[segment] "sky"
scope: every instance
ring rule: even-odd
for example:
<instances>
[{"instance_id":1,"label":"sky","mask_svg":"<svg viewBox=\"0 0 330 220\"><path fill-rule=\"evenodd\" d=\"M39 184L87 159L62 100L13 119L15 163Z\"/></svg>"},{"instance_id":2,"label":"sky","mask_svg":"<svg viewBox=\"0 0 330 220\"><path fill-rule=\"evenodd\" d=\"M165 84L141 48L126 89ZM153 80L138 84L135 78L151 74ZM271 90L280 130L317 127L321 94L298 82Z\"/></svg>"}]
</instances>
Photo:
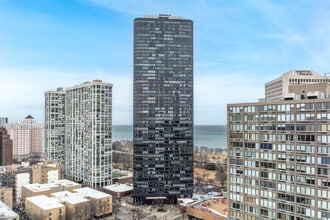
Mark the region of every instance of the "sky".
<instances>
[{"instance_id":1,"label":"sky","mask_svg":"<svg viewBox=\"0 0 330 220\"><path fill-rule=\"evenodd\" d=\"M0 0L0 117L8 117L10 122L19 122L30 114L39 122L44 122L44 92L61 87L66 88L97 79L113 84L113 124L133 124L133 19L147 15L169 14L193 20L194 25L194 123L213 125L226 124L226 105L230 103L253 102L264 97L264 84L290 70L301 69L313 70L321 74L330 72L330 1L296 0L237 0L231 1L205 0L70 0Z\"/></svg>"}]
</instances>

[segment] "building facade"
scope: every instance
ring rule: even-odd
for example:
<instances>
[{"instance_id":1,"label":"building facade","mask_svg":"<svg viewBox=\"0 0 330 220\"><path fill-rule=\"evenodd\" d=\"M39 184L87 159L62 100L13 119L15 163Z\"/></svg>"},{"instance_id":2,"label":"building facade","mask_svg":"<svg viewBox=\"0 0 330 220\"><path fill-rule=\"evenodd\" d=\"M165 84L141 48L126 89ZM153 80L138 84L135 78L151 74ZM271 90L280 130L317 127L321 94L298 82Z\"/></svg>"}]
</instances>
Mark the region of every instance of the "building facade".
<instances>
[{"instance_id":1,"label":"building facade","mask_svg":"<svg viewBox=\"0 0 330 220\"><path fill-rule=\"evenodd\" d=\"M32 153L40 154L44 153L44 123L37 123L31 115L28 115L22 122L16 123L9 123L5 125L5 129L6 128L10 137L13 141L13 158L17 160L22 160L30 157Z\"/></svg>"},{"instance_id":2,"label":"building facade","mask_svg":"<svg viewBox=\"0 0 330 220\"><path fill-rule=\"evenodd\" d=\"M177 197L187 197L192 196L193 190L193 75L193 21L168 15L160 15L134 19L134 101L133 134L134 147L133 164L134 197L137 204L153 201L153 199L163 199L169 202L176 202Z\"/></svg>"},{"instance_id":3,"label":"building facade","mask_svg":"<svg viewBox=\"0 0 330 220\"><path fill-rule=\"evenodd\" d=\"M9 136L7 131L4 127L0 127L0 166L4 166L11 165L13 162L13 143Z\"/></svg>"},{"instance_id":4,"label":"building facade","mask_svg":"<svg viewBox=\"0 0 330 220\"><path fill-rule=\"evenodd\" d=\"M0 117L0 127L4 127L4 125L8 123L8 118L6 117Z\"/></svg>"},{"instance_id":5,"label":"building facade","mask_svg":"<svg viewBox=\"0 0 330 220\"><path fill-rule=\"evenodd\" d=\"M51 183L55 182L64 178L63 172L63 168L60 163L55 164L53 163L46 163L42 164L32 165L32 183L37 183L41 184L46 183Z\"/></svg>"},{"instance_id":6,"label":"building facade","mask_svg":"<svg viewBox=\"0 0 330 220\"><path fill-rule=\"evenodd\" d=\"M231 104L227 106L227 132L228 154L228 179L229 209L228 218L233 220L237 219L280 219L287 220L330 219L330 107L330 99L304 99L299 100L275 101L252 103Z\"/></svg>"},{"instance_id":7,"label":"building facade","mask_svg":"<svg viewBox=\"0 0 330 220\"><path fill-rule=\"evenodd\" d=\"M100 187L111 184L112 180L112 84L104 83L98 79L91 82L87 82L77 86L66 89L65 104L65 176L69 179L93 187Z\"/></svg>"},{"instance_id":8,"label":"building facade","mask_svg":"<svg viewBox=\"0 0 330 220\"><path fill-rule=\"evenodd\" d=\"M61 88L59 88L55 91L49 91L45 93L45 152L47 159L48 159L56 163L58 162L64 165L64 158L65 150L64 146L65 142L65 113L64 115L65 107L65 91Z\"/></svg>"},{"instance_id":9,"label":"building facade","mask_svg":"<svg viewBox=\"0 0 330 220\"><path fill-rule=\"evenodd\" d=\"M281 100L281 97L289 93L289 87L295 85L316 84L314 83L330 82L330 78L328 76L324 76L310 70L293 70L287 72L283 74L278 78L268 82L265 85L265 96L266 100L272 101L277 100Z\"/></svg>"}]
</instances>

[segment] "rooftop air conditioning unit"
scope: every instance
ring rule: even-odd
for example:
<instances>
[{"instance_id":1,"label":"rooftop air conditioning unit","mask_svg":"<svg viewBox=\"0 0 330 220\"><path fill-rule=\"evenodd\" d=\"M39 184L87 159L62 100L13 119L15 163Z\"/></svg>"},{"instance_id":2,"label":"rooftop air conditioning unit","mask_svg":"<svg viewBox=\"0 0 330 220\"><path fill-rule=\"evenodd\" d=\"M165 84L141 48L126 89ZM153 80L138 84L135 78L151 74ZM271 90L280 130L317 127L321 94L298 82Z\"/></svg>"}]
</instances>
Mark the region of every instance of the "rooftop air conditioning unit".
<instances>
[{"instance_id":1,"label":"rooftop air conditioning unit","mask_svg":"<svg viewBox=\"0 0 330 220\"><path fill-rule=\"evenodd\" d=\"M307 95L307 99L320 99L325 98L325 94L319 91L310 91L312 92L308 92Z\"/></svg>"},{"instance_id":2,"label":"rooftop air conditioning unit","mask_svg":"<svg viewBox=\"0 0 330 220\"><path fill-rule=\"evenodd\" d=\"M281 98L281 100L299 100L301 99L301 95L294 93L290 93L283 95Z\"/></svg>"}]
</instances>

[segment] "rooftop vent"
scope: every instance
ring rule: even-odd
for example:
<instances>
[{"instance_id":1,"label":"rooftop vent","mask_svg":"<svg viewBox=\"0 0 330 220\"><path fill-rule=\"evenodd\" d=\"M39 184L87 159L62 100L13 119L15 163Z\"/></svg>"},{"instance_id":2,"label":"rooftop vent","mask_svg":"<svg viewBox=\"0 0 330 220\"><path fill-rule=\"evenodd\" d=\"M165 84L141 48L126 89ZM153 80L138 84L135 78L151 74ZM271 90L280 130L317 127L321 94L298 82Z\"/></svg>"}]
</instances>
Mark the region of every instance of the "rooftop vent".
<instances>
[{"instance_id":1,"label":"rooftop vent","mask_svg":"<svg viewBox=\"0 0 330 220\"><path fill-rule=\"evenodd\" d=\"M283 95L281 98L281 100L300 100L301 98L302 97L298 94L294 93L290 93Z\"/></svg>"},{"instance_id":2,"label":"rooftop vent","mask_svg":"<svg viewBox=\"0 0 330 220\"><path fill-rule=\"evenodd\" d=\"M325 98L325 94L319 91L311 91L313 92L308 92L307 95L307 99L320 99Z\"/></svg>"}]
</instances>

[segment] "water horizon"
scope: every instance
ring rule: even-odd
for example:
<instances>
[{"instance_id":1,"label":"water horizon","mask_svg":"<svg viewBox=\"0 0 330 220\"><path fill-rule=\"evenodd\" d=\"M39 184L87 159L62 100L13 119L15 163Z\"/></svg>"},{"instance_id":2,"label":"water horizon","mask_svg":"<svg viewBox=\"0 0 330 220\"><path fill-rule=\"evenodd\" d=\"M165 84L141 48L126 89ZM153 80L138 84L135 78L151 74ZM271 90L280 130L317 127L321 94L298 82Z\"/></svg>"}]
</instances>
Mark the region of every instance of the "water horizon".
<instances>
[{"instance_id":1,"label":"water horizon","mask_svg":"<svg viewBox=\"0 0 330 220\"><path fill-rule=\"evenodd\" d=\"M199 147L217 148L221 149L225 149L227 148L226 141L226 125L195 125L194 128L194 146ZM133 139L133 125L113 125L113 141L119 141L123 140L132 141Z\"/></svg>"}]
</instances>

